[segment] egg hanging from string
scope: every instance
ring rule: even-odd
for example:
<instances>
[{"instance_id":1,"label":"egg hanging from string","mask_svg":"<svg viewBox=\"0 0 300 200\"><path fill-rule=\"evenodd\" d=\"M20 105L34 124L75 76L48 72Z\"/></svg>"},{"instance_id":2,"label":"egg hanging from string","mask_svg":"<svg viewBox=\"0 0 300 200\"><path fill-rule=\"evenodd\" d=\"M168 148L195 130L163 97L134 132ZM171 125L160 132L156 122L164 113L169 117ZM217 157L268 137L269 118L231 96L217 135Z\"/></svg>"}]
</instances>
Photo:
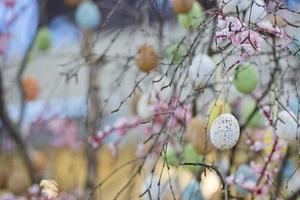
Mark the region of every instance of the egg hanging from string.
<instances>
[{"instance_id":1,"label":"egg hanging from string","mask_svg":"<svg viewBox=\"0 0 300 200\"><path fill-rule=\"evenodd\" d=\"M83 0L64 0L64 1L67 6L74 7L79 5Z\"/></svg>"},{"instance_id":2,"label":"egg hanging from string","mask_svg":"<svg viewBox=\"0 0 300 200\"><path fill-rule=\"evenodd\" d=\"M76 22L80 28L90 31L95 29L100 25L101 21L102 18L101 13L98 7L94 2L90 1L84 1L78 6L75 12L75 18Z\"/></svg>"},{"instance_id":3,"label":"egg hanging from string","mask_svg":"<svg viewBox=\"0 0 300 200\"><path fill-rule=\"evenodd\" d=\"M188 124L187 128L186 135L187 140L191 143L198 154L204 155L211 152L214 148L209 138L209 129L206 129L206 124L202 119L198 117L194 117Z\"/></svg>"},{"instance_id":4,"label":"egg hanging from string","mask_svg":"<svg viewBox=\"0 0 300 200\"><path fill-rule=\"evenodd\" d=\"M187 49L186 45L182 43L175 43L168 47L167 52L167 57L169 58L170 62L174 62L176 64L180 64L182 61L187 55L188 50Z\"/></svg>"},{"instance_id":5,"label":"egg hanging from string","mask_svg":"<svg viewBox=\"0 0 300 200\"><path fill-rule=\"evenodd\" d=\"M22 80L22 84L24 92L25 100L30 101L36 100L38 98L39 92L39 85L38 81L35 76L34 76L31 75L26 77Z\"/></svg>"},{"instance_id":6,"label":"egg hanging from string","mask_svg":"<svg viewBox=\"0 0 300 200\"><path fill-rule=\"evenodd\" d=\"M213 102L209 105L208 114L209 115L207 127L209 130L211 126L215 119L220 115L224 113L230 113L231 111L230 105L228 103L221 100L217 100L216 102Z\"/></svg>"},{"instance_id":7,"label":"egg hanging from string","mask_svg":"<svg viewBox=\"0 0 300 200\"><path fill-rule=\"evenodd\" d=\"M298 121L294 114L290 111L283 110L278 113L278 118L276 124L276 133L279 138L283 140L288 142L293 143L297 141L297 131L298 133L300 129L298 127Z\"/></svg>"},{"instance_id":8,"label":"egg hanging from string","mask_svg":"<svg viewBox=\"0 0 300 200\"><path fill-rule=\"evenodd\" d=\"M151 101L151 97L147 92L140 97L138 102L137 105L137 113L140 118L144 120L148 120L152 118L154 116L154 112L153 107Z\"/></svg>"},{"instance_id":9,"label":"egg hanging from string","mask_svg":"<svg viewBox=\"0 0 300 200\"><path fill-rule=\"evenodd\" d=\"M236 89L240 92L244 94L249 94L253 92L256 88L257 84L258 84L259 76L258 72L255 66L251 64L247 63L247 64L240 65L235 71L234 80L233 82Z\"/></svg>"},{"instance_id":10,"label":"egg hanging from string","mask_svg":"<svg viewBox=\"0 0 300 200\"><path fill-rule=\"evenodd\" d=\"M190 31L195 31L200 25L203 22L204 18L201 6L200 5L196 0L193 5L191 10L188 13L184 14L179 14L177 17L180 25Z\"/></svg>"},{"instance_id":11,"label":"egg hanging from string","mask_svg":"<svg viewBox=\"0 0 300 200\"><path fill-rule=\"evenodd\" d=\"M172 1L173 9L176 12L174 13L180 14L184 14L189 12L192 8L195 1L196 0L174 0Z\"/></svg>"},{"instance_id":12,"label":"egg hanging from string","mask_svg":"<svg viewBox=\"0 0 300 200\"><path fill-rule=\"evenodd\" d=\"M192 180L194 181L192 181L187 185L182 193L182 195L181 199L184 200L204 200L204 198L200 189L200 183L196 181Z\"/></svg>"},{"instance_id":13,"label":"egg hanging from string","mask_svg":"<svg viewBox=\"0 0 300 200\"><path fill-rule=\"evenodd\" d=\"M147 73L151 71L157 67L159 60L159 58L153 46L152 45L144 44L138 49L137 55L136 53L135 60L136 64L140 70L146 73Z\"/></svg>"},{"instance_id":14,"label":"egg hanging from string","mask_svg":"<svg viewBox=\"0 0 300 200\"><path fill-rule=\"evenodd\" d=\"M193 58L192 63L189 69L189 76L197 87L198 86L201 84L204 84L209 81L214 79L214 73L216 68L216 64L215 63L208 55L204 54L198 54Z\"/></svg>"},{"instance_id":15,"label":"egg hanging from string","mask_svg":"<svg viewBox=\"0 0 300 200\"><path fill-rule=\"evenodd\" d=\"M46 27L41 27L38 31L35 39L34 46L34 47L38 49L39 51L44 52L50 49L51 45L51 41L49 29Z\"/></svg>"},{"instance_id":16,"label":"egg hanging from string","mask_svg":"<svg viewBox=\"0 0 300 200\"><path fill-rule=\"evenodd\" d=\"M210 138L213 145L217 148L221 150L226 150L230 149L236 145L239 139L240 133L240 128L239 124L237 120L232 114L226 113L222 114L215 119L211 127L210 134Z\"/></svg>"}]
</instances>

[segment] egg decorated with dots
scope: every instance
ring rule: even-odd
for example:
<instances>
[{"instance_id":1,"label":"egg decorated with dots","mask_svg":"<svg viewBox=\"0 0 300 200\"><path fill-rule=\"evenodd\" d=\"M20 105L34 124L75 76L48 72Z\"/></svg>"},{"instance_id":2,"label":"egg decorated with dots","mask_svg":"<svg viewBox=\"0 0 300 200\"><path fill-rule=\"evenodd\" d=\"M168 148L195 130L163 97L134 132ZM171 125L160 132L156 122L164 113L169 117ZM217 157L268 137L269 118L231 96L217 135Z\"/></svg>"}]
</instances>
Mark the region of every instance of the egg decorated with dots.
<instances>
[{"instance_id":1,"label":"egg decorated with dots","mask_svg":"<svg viewBox=\"0 0 300 200\"><path fill-rule=\"evenodd\" d=\"M204 19L201 6L200 5L196 0L193 4L192 8L188 13L184 14L180 14L177 16L179 24L183 27L189 30L190 31L195 31L200 25L203 21Z\"/></svg>"},{"instance_id":2,"label":"egg decorated with dots","mask_svg":"<svg viewBox=\"0 0 300 200\"><path fill-rule=\"evenodd\" d=\"M241 65L235 70L234 80L233 82L236 89L240 92L244 94L249 94L253 92L256 88L257 84L258 84L259 76L258 72L255 66L249 63Z\"/></svg>"},{"instance_id":3,"label":"egg decorated with dots","mask_svg":"<svg viewBox=\"0 0 300 200\"><path fill-rule=\"evenodd\" d=\"M283 140L288 142L293 143L297 141L297 132L299 132L298 127L298 122L296 116L290 111L283 110L278 113L278 116L276 124L276 133L279 138Z\"/></svg>"},{"instance_id":4,"label":"egg decorated with dots","mask_svg":"<svg viewBox=\"0 0 300 200\"><path fill-rule=\"evenodd\" d=\"M217 100L217 101L210 104L208 111L208 115L209 115L207 127L210 128L212 124L217 117L223 113L230 113L231 111L230 105L227 103L221 100Z\"/></svg>"},{"instance_id":5,"label":"egg decorated with dots","mask_svg":"<svg viewBox=\"0 0 300 200\"><path fill-rule=\"evenodd\" d=\"M172 1L173 9L176 12L174 13L180 14L184 14L189 12L192 8L195 1L196 0L174 0Z\"/></svg>"},{"instance_id":6,"label":"egg decorated with dots","mask_svg":"<svg viewBox=\"0 0 300 200\"><path fill-rule=\"evenodd\" d=\"M186 135L187 140L191 143L197 152L199 154L204 155L211 152L214 148L209 138L209 129L206 129L206 124L204 120L199 117L194 117L188 124L187 128Z\"/></svg>"},{"instance_id":7,"label":"egg decorated with dots","mask_svg":"<svg viewBox=\"0 0 300 200\"><path fill-rule=\"evenodd\" d=\"M215 63L212 59L212 58L205 54L198 54L193 58L192 63L189 69L189 76L197 87L198 86L201 84L204 84L214 79L215 75L216 64Z\"/></svg>"},{"instance_id":8,"label":"egg decorated with dots","mask_svg":"<svg viewBox=\"0 0 300 200\"><path fill-rule=\"evenodd\" d=\"M224 113L217 117L214 121L211 127L210 134L210 138L213 145L217 148L221 150L226 150L230 149L236 145L239 139L240 133L240 128L239 124L237 120L233 115L228 113Z\"/></svg>"},{"instance_id":9,"label":"egg decorated with dots","mask_svg":"<svg viewBox=\"0 0 300 200\"><path fill-rule=\"evenodd\" d=\"M200 183L194 180L192 181L187 185L182 193L182 195L181 199L184 200L204 200L204 198L200 189Z\"/></svg>"},{"instance_id":10,"label":"egg decorated with dots","mask_svg":"<svg viewBox=\"0 0 300 200\"><path fill-rule=\"evenodd\" d=\"M151 71L157 67L159 60L159 58L153 46L152 45L144 44L138 49L135 59L136 64L140 70L146 73L147 73Z\"/></svg>"},{"instance_id":11,"label":"egg decorated with dots","mask_svg":"<svg viewBox=\"0 0 300 200\"><path fill-rule=\"evenodd\" d=\"M100 25L101 21L102 18L101 13L98 7L94 2L90 1L84 1L78 6L75 12L75 20L79 27L85 30L89 30L90 31L95 29Z\"/></svg>"},{"instance_id":12,"label":"egg decorated with dots","mask_svg":"<svg viewBox=\"0 0 300 200\"><path fill-rule=\"evenodd\" d=\"M180 64L185 57L187 56L187 51L188 53L187 47L182 43L176 43L169 46L169 48L167 50L167 55L170 61L175 63L176 64Z\"/></svg>"}]
</instances>

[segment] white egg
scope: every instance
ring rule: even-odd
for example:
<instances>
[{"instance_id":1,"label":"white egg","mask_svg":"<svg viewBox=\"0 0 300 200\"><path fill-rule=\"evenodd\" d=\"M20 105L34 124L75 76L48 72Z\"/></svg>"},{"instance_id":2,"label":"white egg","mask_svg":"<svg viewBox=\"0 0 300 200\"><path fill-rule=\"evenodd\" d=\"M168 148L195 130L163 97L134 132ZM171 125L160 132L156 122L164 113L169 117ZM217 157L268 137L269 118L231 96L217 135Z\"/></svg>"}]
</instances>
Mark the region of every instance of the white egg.
<instances>
[{"instance_id":1,"label":"white egg","mask_svg":"<svg viewBox=\"0 0 300 200\"><path fill-rule=\"evenodd\" d=\"M290 112L283 110L285 111L280 111L278 114L278 119L276 125L276 132L279 138L288 142L293 142L297 141L297 132L299 132L297 127L298 122L295 120L297 119L292 112Z\"/></svg>"},{"instance_id":2,"label":"white egg","mask_svg":"<svg viewBox=\"0 0 300 200\"><path fill-rule=\"evenodd\" d=\"M240 133L240 128L239 124L237 120L232 114L226 113L222 114L215 119L212 125L210 133L210 138L213 145L219 149L224 150L230 149L231 148L236 145L239 139Z\"/></svg>"},{"instance_id":3,"label":"white egg","mask_svg":"<svg viewBox=\"0 0 300 200\"><path fill-rule=\"evenodd\" d=\"M167 101L172 97L173 93L172 83L170 87L169 84L170 84L170 80L165 76L161 77L162 76L157 76L152 80L154 81L151 86L152 95L156 96L157 94L161 100L163 100ZM168 87L166 87L167 85ZM157 81L159 82L156 82Z\"/></svg>"},{"instance_id":4,"label":"white egg","mask_svg":"<svg viewBox=\"0 0 300 200\"><path fill-rule=\"evenodd\" d=\"M204 54L199 54L194 57L191 65L189 69L189 76L195 84L197 86L200 84L206 83L208 80L212 80L214 76L214 73L216 66L215 62L208 56Z\"/></svg>"},{"instance_id":5,"label":"white egg","mask_svg":"<svg viewBox=\"0 0 300 200\"><path fill-rule=\"evenodd\" d=\"M154 114L154 112L153 108L151 104L151 97L150 95L146 93L147 94L143 94L140 98L137 105L137 113L140 118L144 120L148 120L152 118Z\"/></svg>"}]
</instances>

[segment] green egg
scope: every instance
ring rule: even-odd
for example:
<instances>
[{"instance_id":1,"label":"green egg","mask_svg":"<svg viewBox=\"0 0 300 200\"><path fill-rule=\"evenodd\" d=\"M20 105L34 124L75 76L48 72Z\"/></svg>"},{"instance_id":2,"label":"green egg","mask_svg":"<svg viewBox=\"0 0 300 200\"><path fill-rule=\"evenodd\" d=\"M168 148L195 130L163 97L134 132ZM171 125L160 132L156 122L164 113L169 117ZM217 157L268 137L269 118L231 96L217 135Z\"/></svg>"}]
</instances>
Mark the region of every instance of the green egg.
<instances>
[{"instance_id":1,"label":"green egg","mask_svg":"<svg viewBox=\"0 0 300 200\"><path fill-rule=\"evenodd\" d=\"M169 145L168 145L166 153L166 158L168 165L173 166L178 166L179 162L178 158L176 154L176 151Z\"/></svg>"},{"instance_id":2,"label":"green egg","mask_svg":"<svg viewBox=\"0 0 300 200\"><path fill-rule=\"evenodd\" d=\"M197 154L197 153L191 144L187 144L184 149L183 154L183 162L190 163L202 163L203 157L202 155ZM187 169L193 173L198 173L196 172L200 171L198 170L203 168L200 166L192 166L185 165L186 169Z\"/></svg>"},{"instance_id":3,"label":"green egg","mask_svg":"<svg viewBox=\"0 0 300 200\"><path fill-rule=\"evenodd\" d=\"M246 122L248 118L254 110L255 108L256 103L255 102L253 99L247 99L243 102L241 110L241 119L242 123L246 123ZM261 127L265 125L266 121L266 119L264 115L259 111L257 111L252 118L248 124L248 126L253 127Z\"/></svg>"},{"instance_id":4,"label":"green egg","mask_svg":"<svg viewBox=\"0 0 300 200\"><path fill-rule=\"evenodd\" d=\"M175 64L179 64L186 55L188 50L187 49L185 45L181 43L182 44L178 43L176 43L169 46L169 48L167 50L167 54L168 58L170 61L174 61Z\"/></svg>"},{"instance_id":5,"label":"green egg","mask_svg":"<svg viewBox=\"0 0 300 200\"><path fill-rule=\"evenodd\" d=\"M41 27L38 32L36 37L35 44L34 46L39 50L44 52L48 50L51 46L51 42L50 35L49 31L47 27Z\"/></svg>"},{"instance_id":6,"label":"green egg","mask_svg":"<svg viewBox=\"0 0 300 200\"><path fill-rule=\"evenodd\" d=\"M178 17L178 21L181 26L191 31L193 31L202 23L204 19L201 6L200 5L197 1L195 1L191 10L191 11L185 14L179 14Z\"/></svg>"},{"instance_id":7,"label":"green egg","mask_svg":"<svg viewBox=\"0 0 300 200\"><path fill-rule=\"evenodd\" d=\"M251 64L247 63L238 67L235 72L234 81L233 81L235 86L238 91L244 94L249 94L255 90L258 82L259 78L258 72L255 66Z\"/></svg>"}]
</instances>

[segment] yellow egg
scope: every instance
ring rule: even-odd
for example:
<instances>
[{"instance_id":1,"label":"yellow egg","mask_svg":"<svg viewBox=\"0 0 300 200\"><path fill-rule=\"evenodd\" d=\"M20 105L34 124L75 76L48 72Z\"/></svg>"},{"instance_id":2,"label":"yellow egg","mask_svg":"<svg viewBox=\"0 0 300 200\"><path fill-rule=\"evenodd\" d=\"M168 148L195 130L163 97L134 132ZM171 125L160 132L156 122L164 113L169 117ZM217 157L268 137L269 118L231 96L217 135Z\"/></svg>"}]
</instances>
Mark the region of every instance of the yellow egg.
<instances>
[{"instance_id":1,"label":"yellow egg","mask_svg":"<svg viewBox=\"0 0 300 200\"><path fill-rule=\"evenodd\" d=\"M209 130L211 126L215 119L220 115L224 113L230 113L231 111L231 109L228 103L224 102L221 100L217 100L217 101L212 103L209 107L208 114L209 114L208 123L208 128Z\"/></svg>"},{"instance_id":2,"label":"yellow egg","mask_svg":"<svg viewBox=\"0 0 300 200\"><path fill-rule=\"evenodd\" d=\"M199 154L203 155L211 152L214 148L209 138L209 131L210 130L206 129L206 124L203 120L198 117L194 117L188 124L186 134L187 140L192 144L194 148Z\"/></svg>"},{"instance_id":3,"label":"yellow egg","mask_svg":"<svg viewBox=\"0 0 300 200\"><path fill-rule=\"evenodd\" d=\"M30 180L28 176L24 171L14 170L12 174L10 176L8 180L7 187L8 190L13 193L17 195L20 195L25 193L30 186Z\"/></svg>"},{"instance_id":4,"label":"yellow egg","mask_svg":"<svg viewBox=\"0 0 300 200\"><path fill-rule=\"evenodd\" d=\"M80 188L84 187L86 179L87 171L87 160L83 150L75 150L64 148L66 149L62 148L61 149L57 149L54 153L53 160L51 161L52 165L52 170L53 176L52 178L61 186L62 190L67 191L78 188Z\"/></svg>"}]
</instances>

